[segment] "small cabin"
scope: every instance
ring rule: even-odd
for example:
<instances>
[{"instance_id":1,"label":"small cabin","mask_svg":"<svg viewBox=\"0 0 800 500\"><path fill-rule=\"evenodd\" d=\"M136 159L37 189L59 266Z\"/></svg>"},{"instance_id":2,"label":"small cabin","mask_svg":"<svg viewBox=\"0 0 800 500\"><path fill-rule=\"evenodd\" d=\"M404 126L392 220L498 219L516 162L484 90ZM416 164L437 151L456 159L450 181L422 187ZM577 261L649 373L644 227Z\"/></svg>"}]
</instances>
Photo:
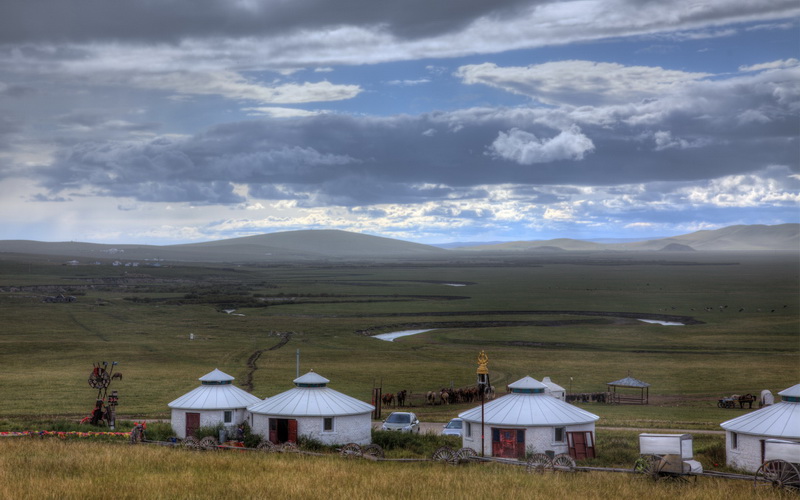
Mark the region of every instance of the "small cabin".
<instances>
[{"instance_id":1,"label":"small cabin","mask_svg":"<svg viewBox=\"0 0 800 500\"><path fill-rule=\"evenodd\" d=\"M557 454L568 454L575 459L595 458L595 423L600 417L545 393L548 386L528 376L508 385L510 393L475 408L458 414L463 421L462 442L464 447L473 448L479 455L482 451L487 455L498 457L522 459L528 453L544 453L551 451ZM482 423L484 440L481 441Z\"/></svg>"},{"instance_id":2,"label":"small cabin","mask_svg":"<svg viewBox=\"0 0 800 500\"><path fill-rule=\"evenodd\" d=\"M231 429L245 421L247 406L262 401L257 397L233 385L235 378L215 368L215 370L199 378L201 385L168 404L171 409L171 422L174 433L179 439L184 439L188 436L192 436L199 427L216 426L220 424Z\"/></svg>"},{"instance_id":3,"label":"small cabin","mask_svg":"<svg viewBox=\"0 0 800 500\"><path fill-rule=\"evenodd\" d=\"M273 443L297 442L298 437L305 436L319 441L327 445L354 443L362 445L371 443L371 415L373 406L327 387L328 379L312 371L294 380L295 387L277 395L250 405L247 409L250 413L250 425L254 433L261 435Z\"/></svg>"},{"instance_id":4,"label":"small cabin","mask_svg":"<svg viewBox=\"0 0 800 500\"><path fill-rule=\"evenodd\" d=\"M767 458L767 441L773 439L800 442L800 383L778 393L781 398L780 402L770 405L725 422L719 425L726 431L726 462L728 466L755 473Z\"/></svg>"}]
</instances>

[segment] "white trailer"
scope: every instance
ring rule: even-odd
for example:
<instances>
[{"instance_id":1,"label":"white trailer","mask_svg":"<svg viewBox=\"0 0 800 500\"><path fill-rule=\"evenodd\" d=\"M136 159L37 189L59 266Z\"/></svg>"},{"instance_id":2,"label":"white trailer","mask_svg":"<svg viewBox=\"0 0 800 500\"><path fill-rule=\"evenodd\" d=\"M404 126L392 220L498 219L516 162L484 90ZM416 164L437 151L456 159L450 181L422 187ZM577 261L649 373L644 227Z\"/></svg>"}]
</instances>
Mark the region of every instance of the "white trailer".
<instances>
[{"instance_id":1,"label":"white trailer","mask_svg":"<svg viewBox=\"0 0 800 500\"><path fill-rule=\"evenodd\" d=\"M656 480L664 478L684 479L686 475L699 474L703 472L702 464L693 459L693 439L691 434L661 434L641 433L639 437L640 458L635 462L634 471L640 473L647 474Z\"/></svg>"},{"instance_id":2,"label":"white trailer","mask_svg":"<svg viewBox=\"0 0 800 500\"><path fill-rule=\"evenodd\" d=\"M754 483L756 487L782 488L796 491L800 490L800 442L767 438L764 442L764 462L755 474Z\"/></svg>"}]
</instances>

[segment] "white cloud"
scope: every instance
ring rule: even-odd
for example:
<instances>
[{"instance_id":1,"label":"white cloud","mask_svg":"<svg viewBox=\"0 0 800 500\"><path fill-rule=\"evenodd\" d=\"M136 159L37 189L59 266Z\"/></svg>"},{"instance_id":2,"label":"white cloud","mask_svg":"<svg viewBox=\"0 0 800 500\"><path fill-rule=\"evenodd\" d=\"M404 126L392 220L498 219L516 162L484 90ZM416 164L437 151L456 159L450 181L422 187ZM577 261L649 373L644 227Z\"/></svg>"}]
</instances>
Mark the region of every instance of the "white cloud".
<instances>
[{"instance_id":1,"label":"white cloud","mask_svg":"<svg viewBox=\"0 0 800 500\"><path fill-rule=\"evenodd\" d=\"M242 110L249 112L248 114L255 116L268 116L276 118L289 118L313 116L326 113L323 111L312 111L294 108L274 107L249 107Z\"/></svg>"},{"instance_id":2,"label":"white cloud","mask_svg":"<svg viewBox=\"0 0 800 500\"><path fill-rule=\"evenodd\" d=\"M582 133L579 127L574 125L569 128L560 132L557 136L549 139L539 139L534 134L515 128L505 132L500 132L497 138L489 148L490 154L496 157L514 161L522 165L528 165L563 160L582 160L585 154L594 151L594 145L591 140Z\"/></svg>"},{"instance_id":3,"label":"white cloud","mask_svg":"<svg viewBox=\"0 0 800 500\"><path fill-rule=\"evenodd\" d=\"M741 66L737 69L742 72L750 72L767 70L793 68L800 65L800 60L793 58L783 60L779 60L763 63L747 66Z\"/></svg>"},{"instance_id":4,"label":"white cloud","mask_svg":"<svg viewBox=\"0 0 800 500\"><path fill-rule=\"evenodd\" d=\"M569 60L522 67L500 67L492 63L462 66L455 74L466 84L484 84L513 93L527 96L546 103L555 104L561 103L577 105L589 103L611 103L632 102L674 91L678 86L708 77L710 73L694 73L664 69L660 67L635 66L580 60Z\"/></svg>"}]
</instances>

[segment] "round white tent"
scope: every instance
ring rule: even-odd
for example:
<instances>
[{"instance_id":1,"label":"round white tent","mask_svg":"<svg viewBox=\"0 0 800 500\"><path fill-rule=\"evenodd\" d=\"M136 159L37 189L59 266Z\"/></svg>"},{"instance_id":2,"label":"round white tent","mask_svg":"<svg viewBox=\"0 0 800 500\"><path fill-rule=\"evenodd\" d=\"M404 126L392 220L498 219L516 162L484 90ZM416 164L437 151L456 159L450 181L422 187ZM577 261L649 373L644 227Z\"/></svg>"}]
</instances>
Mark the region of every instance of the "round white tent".
<instances>
[{"instance_id":1,"label":"round white tent","mask_svg":"<svg viewBox=\"0 0 800 500\"><path fill-rule=\"evenodd\" d=\"M329 380L314 372L310 372L294 380L295 387L289 390L249 406L252 430L276 444L297 441L298 436L303 436L318 440L325 444L344 444L348 443L367 444L371 443L371 413L375 407L366 403L327 387Z\"/></svg>"},{"instance_id":2,"label":"round white tent","mask_svg":"<svg viewBox=\"0 0 800 500\"><path fill-rule=\"evenodd\" d=\"M511 458L522 458L527 452L542 453L551 450L556 454L568 453L575 459L590 458L595 456L594 436L595 424L599 417L545 393L547 385L527 376L509 385L510 393L483 405L483 411L479 406L458 415L464 420L463 445L481 453L481 425L483 413L484 433L484 450L487 455Z\"/></svg>"},{"instance_id":3,"label":"round white tent","mask_svg":"<svg viewBox=\"0 0 800 500\"><path fill-rule=\"evenodd\" d=\"M726 461L727 465L752 472L756 472L764 461L764 441L768 439L780 439L800 442L800 383L778 393L783 398L780 402L746 414L719 424L726 432Z\"/></svg>"},{"instance_id":4,"label":"round white tent","mask_svg":"<svg viewBox=\"0 0 800 500\"><path fill-rule=\"evenodd\" d=\"M171 409L171 421L172 427L177 437L183 439L188 435L192 435L198 427L215 426L221 423L226 426L233 427L245 421L247 405L262 401L257 397L233 385L234 377L217 369L199 378L201 386L196 388L168 404Z\"/></svg>"}]
</instances>

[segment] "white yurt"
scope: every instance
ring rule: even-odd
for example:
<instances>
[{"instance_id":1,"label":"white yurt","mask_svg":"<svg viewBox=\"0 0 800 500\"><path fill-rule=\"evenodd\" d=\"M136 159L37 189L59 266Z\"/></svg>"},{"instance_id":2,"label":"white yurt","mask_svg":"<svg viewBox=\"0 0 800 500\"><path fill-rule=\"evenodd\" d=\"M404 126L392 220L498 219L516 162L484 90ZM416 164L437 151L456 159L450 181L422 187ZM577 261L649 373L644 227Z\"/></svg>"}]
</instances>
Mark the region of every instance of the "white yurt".
<instances>
[{"instance_id":1,"label":"white yurt","mask_svg":"<svg viewBox=\"0 0 800 500\"><path fill-rule=\"evenodd\" d=\"M568 453L575 459L591 458L595 456L595 423L600 417L546 394L547 385L527 376L509 385L510 393L483 405L484 441L484 451L487 456L511 458L523 458L527 452L543 453L551 449L555 454ZM481 430L482 412L480 406L459 414L464 422L462 445L481 453Z\"/></svg>"},{"instance_id":2,"label":"white yurt","mask_svg":"<svg viewBox=\"0 0 800 500\"><path fill-rule=\"evenodd\" d=\"M769 439L779 439L800 442L800 383L778 393L783 398L780 402L746 414L719 424L726 432L726 465L755 473L764 461L764 442Z\"/></svg>"},{"instance_id":3,"label":"white yurt","mask_svg":"<svg viewBox=\"0 0 800 500\"><path fill-rule=\"evenodd\" d=\"M199 378L201 385L168 404L171 409L171 424L176 436L182 439L193 434L198 427L215 426L220 423L227 427L234 427L246 420L246 406L262 401L259 398L233 385L234 377L216 369L211 372Z\"/></svg>"},{"instance_id":4,"label":"white yurt","mask_svg":"<svg viewBox=\"0 0 800 500\"><path fill-rule=\"evenodd\" d=\"M549 376L543 378L542 383L546 386L545 393L564 401L566 400L566 392L565 388L557 384L551 380Z\"/></svg>"},{"instance_id":5,"label":"white yurt","mask_svg":"<svg viewBox=\"0 0 800 500\"><path fill-rule=\"evenodd\" d=\"M367 444L371 443L371 413L375 408L371 405L327 387L330 380L312 371L294 380L295 387L289 390L249 406L251 428L254 433L260 434L274 443L297 442L298 435L318 440L325 444L344 444L348 443Z\"/></svg>"}]
</instances>

